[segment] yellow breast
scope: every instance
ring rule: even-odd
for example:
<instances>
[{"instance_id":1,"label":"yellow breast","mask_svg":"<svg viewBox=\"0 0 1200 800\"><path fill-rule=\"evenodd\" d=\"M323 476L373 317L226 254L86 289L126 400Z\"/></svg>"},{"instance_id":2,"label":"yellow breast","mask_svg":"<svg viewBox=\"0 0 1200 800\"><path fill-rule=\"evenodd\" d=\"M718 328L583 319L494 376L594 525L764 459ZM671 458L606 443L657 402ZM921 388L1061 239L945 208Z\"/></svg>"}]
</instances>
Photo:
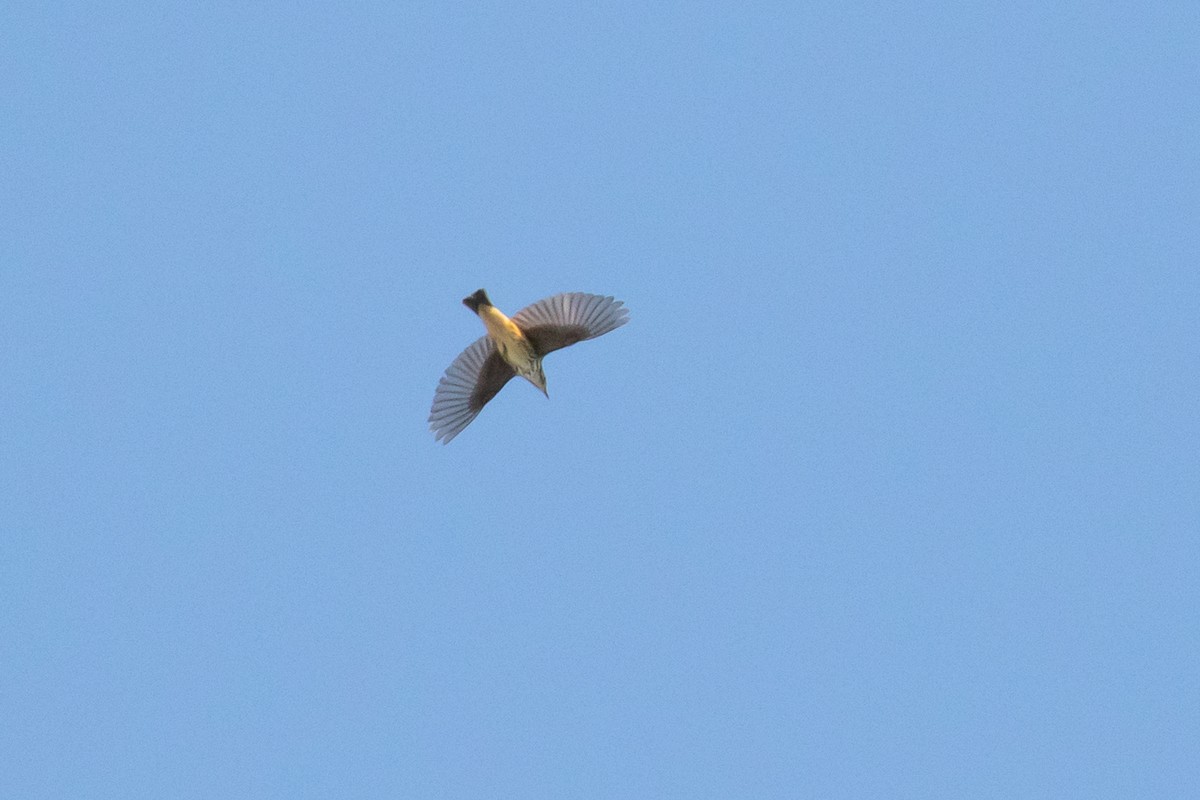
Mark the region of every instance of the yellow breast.
<instances>
[{"instance_id":1,"label":"yellow breast","mask_svg":"<svg viewBox=\"0 0 1200 800\"><path fill-rule=\"evenodd\" d=\"M509 318L493 306L480 306L478 313L502 358L512 366L520 374L524 374L532 365L536 359L532 346L518 326Z\"/></svg>"},{"instance_id":2,"label":"yellow breast","mask_svg":"<svg viewBox=\"0 0 1200 800\"><path fill-rule=\"evenodd\" d=\"M480 306L479 315L484 323L488 333L495 341L499 342L503 340L508 341L524 340L524 335L513 321L493 306Z\"/></svg>"}]
</instances>

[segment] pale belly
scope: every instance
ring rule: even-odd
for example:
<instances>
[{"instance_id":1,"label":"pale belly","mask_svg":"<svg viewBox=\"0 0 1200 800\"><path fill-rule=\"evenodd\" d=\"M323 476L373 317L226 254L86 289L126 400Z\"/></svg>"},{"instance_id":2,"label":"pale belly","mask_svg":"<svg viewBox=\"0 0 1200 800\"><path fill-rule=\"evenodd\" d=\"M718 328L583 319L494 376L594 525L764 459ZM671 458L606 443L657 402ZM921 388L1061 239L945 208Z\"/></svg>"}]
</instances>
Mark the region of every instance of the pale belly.
<instances>
[{"instance_id":1,"label":"pale belly","mask_svg":"<svg viewBox=\"0 0 1200 800\"><path fill-rule=\"evenodd\" d=\"M532 346L514 322L493 306L481 310L480 314L489 335L502 359L512 367L517 374L527 377L534 373L538 360Z\"/></svg>"},{"instance_id":2,"label":"pale belly","mask_svg":"<svg viewBox=\"0 0 1200 800\"><path fill-rule=\"evenodd\" d=\"M505 337L500 338L491 336L502 359L511 366L518 375L529 376L534 370L537 362L537 358L529 342L523 338L517 339Z\"/></svg>"}]
</instances>

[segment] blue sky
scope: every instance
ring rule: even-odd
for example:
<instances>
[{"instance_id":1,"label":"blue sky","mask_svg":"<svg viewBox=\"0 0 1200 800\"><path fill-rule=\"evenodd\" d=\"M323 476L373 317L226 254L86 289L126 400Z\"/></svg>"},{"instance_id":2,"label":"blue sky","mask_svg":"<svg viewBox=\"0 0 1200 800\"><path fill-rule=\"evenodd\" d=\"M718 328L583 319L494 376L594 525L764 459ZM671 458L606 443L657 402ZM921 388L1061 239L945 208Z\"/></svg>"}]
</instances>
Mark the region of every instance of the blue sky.
<instances>
[{"instance_id":1,"label":"blue sky","mask_svg":"<svg viewBox=\"0 0 1200 800\"><path fill-rule=\"evenodd\" d=\"M1198 52L1200 13L1192 3L837 4L415 4L6 7L0 14L0 243L0 636L0 796L28 798L1184 797L1200 792L1200 549ZM459 300L481 286L507 311L563 290L616 295L630 306L630 325L547 359L550 398L514 382L449 446L436 445L425 421L439 374L483 329Z\"/></svg>"}]
</instances>

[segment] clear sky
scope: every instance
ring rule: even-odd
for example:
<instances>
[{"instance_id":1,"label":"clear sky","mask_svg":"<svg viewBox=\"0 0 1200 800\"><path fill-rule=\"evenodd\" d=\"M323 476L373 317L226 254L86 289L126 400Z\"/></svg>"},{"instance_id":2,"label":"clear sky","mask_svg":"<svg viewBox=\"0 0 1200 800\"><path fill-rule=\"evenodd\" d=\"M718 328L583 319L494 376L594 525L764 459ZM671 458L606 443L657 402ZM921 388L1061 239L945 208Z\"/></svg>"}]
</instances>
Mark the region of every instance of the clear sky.
<instances>
[{"instance_id":1,"label":"clear sky","mask_svg":"<svg viewBox=\"0 0 1200 800\"><path fill-rule=\"evenodd\" d=\"M1200 225L1200 6L1194 3L828 3L804 4L486 3L5 5L0 20L0 798L1158 798L1200 796ZM483 327L459 300L481 286L508 312L563 290L616 295L632 310L628 326L546 359L550 399L515 381L448 447L436 444L425 423L438 376Z\"/></svg>"}]
</instances>

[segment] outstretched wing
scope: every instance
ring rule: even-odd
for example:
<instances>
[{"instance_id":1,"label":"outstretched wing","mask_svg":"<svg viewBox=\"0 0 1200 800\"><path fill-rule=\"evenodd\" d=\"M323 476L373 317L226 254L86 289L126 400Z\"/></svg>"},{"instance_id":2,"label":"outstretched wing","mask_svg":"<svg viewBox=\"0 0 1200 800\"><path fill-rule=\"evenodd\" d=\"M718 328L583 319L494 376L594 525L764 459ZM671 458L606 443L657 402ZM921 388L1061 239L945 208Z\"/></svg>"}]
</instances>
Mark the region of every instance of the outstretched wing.
<instances>
[{"instance_id":1,"label":"outstretched wing","mask_svg":"<svg viewBox=\"0 0 1200 800\"><path fill-rule=\"evenodd\" d=\"M622 302L611 297L582 293L564 293L541 300L515 313L511 319L521 328L539 356L581 341L597 337L611 331L627 322L630 315Z\"/></svg>"},{"instance_id":2,"label":"outstretched wing","mask_svg":"<svg viewBox=\"0 0 1200 800\"><path fill-rule=\"evenodd\" d=\"M491 400L515 374L499 355L490 337L484 336L474 342L455 359L440 380L434 398L429 419L430 427L437 439L446 444L465 428L479 413L485 404Z\"/></svg>"}]
</instances>

